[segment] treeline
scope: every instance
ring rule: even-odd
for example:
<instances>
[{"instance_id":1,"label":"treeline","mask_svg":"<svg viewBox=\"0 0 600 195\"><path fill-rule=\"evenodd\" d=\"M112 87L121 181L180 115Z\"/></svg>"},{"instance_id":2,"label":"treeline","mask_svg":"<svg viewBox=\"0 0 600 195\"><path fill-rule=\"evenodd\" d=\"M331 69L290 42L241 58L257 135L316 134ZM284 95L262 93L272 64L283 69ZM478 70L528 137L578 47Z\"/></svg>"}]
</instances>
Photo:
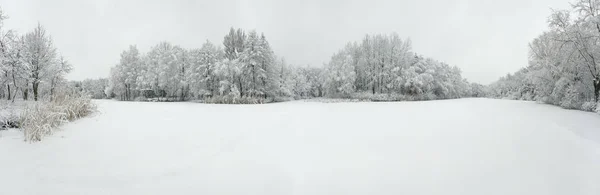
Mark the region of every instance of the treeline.
<instances>
[{"instance_id":1,"label":"treeline","mask_svg":"<svg viewBox=\"0 0 600 195\"><path fill-rule=\"evenodd\" d=\"M69 81L68 85L70 89L73 89L74 91L81 92L88 95L93 99L106 99L110 97L106 95L105 91L108 87L108 79L104 78L99 78L101 79L86 79L82 81Z\"/></svg>"},{"instance_id":2,"label":"treeline","mask_svg":"<svg viewBox=\"0 0 600 195\"><path fill-rule=\"evenodd\" d=\"M412 52L410 41L401 40L397 34L371 36L367 35L361 43L350 43L343 49L332 57L331 61L322 68L288 66L283 59L276 57L264 34L232 28L224 38L222 48L208 41L198 49L187 49L165 42L160 43L152 48L145 54L140 53L136 47L132 46L121 54L121 61L112 68L105 93L107 97L123 100L134 100L181 101L197 99L215 103L257 103L316 97L350 98L376 100L423 100L457 98L471 96L483 96L483 85L471 84L461 77L461 72L458 68L429 58L425 58Z\"/></svg>"},{"instance_id":3,"label":"treeline","mask_svg":"<svg viewBox=\"0 0 600 195\"><path fill-rule=\"evenodd\" d=\"M462 78L460 69L430 58L426 58L413 52L410 40L402 40L396 33L389 35L368 35L360 42L350 42L341 50L333 56L325 71L325 86L327 94L332 97L354 98L387 101L396 100L427 100L456 98L474 96L484 96L483 86L469 83L466 79Z\"/></svg>"},{"instance_id":4,"label":"treeline","mask_svg":"<svg viewBox=\"0 0 600 195\"><path fill-rule=\"evenodd\" d=\"M65 75L70 72L72 67L63 57L58 54L57 50L54 46L51 38L40 24L33 30L24 34L20 34L14 30L6 29L3 21L9 18L0 10L0 98L8 100L12 100L19 98L26 100L32 99L36 101L40 99L49 99L59 91L64 89L66 82Z\"/></svg>"},{"instance_id":5,"label":"treeline","mask_svg":"<svg viewBox=\"0 0 600 195\"><path fill-rule=\"evenodd\" d=\"M529 44L530 50L529 65L513 74L509 74L490 85L490 93L493 97L526 100L533 100L560 106L564 108L592 111L596 109L597 103L600 97L600 22L600 14L600 1L579 0L572 5L571 9L555 11L548 19L550 29L535 39Z\"/></svg>"},{"instance_id":6,"label":"treeline","mask_svg":"<svg viewBox=\"0 0 600 195\"><path fill-rule=\"evenodd\" d=\"M105 93L108 97L113 97L122 100L140 100L181 101L197 99L210 101L218 103L257 103L287 100L293 98L299 98L318 97L323 95L322 78L322 70L317 68L287 66L284 60L276 57L265 36L254 31L247 32L241 29L233 29L224 37L223 48L208 41L200 48L192 49L184 49L179 46L164 42L158 44L145 54L140 53L136 47L132 46L121 54L121 59L117 66L112 68Z\"/></svg>"}]
</instances>

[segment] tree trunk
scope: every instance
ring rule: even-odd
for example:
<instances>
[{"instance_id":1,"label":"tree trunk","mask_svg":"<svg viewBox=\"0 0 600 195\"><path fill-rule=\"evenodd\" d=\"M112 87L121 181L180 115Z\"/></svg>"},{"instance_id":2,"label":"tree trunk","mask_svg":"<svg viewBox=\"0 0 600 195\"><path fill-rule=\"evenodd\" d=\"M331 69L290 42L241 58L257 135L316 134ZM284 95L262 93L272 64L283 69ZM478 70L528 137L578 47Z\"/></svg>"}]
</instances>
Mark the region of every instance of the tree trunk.
<instances>
[{"instance_id":1,"label":"tree trunk","mask_svg":"<svg viewBox=\"0 0 600 195\"><path fill-rule=\"evenodd\" d=\"M13 86L15 91L14 92L13 102L14 102L14 100L16 96L18 93L18 89L16 80L15 75L13 70L12 76L13 82Z\"/></svg>"},{"instance_id":2,"label":"tree trunk","mask_svg":"<svg viewBox=\"0 0 600 195\"><path fill-rule=\"evenodd\" d=\"M51 102L54 98L53 99L54 95L55 81L53 78L51 82L50 95L50 100Z\"/></svg>"},{"instance_id":3,"label":"tree trunk","mask_svg":"<svg viewBox=\"0 0 600 195\"><path fill-rule=\"evenodd\" d=\"M185 88L184 90L185 86L186 85L182 85L181 90L180 101L184 101L184 92Z\"/></svg>"},{"instance_id":4,"label":"tree trunk","mask_svg":"<svg viewBox=\"0 0 600 195\"><path fill-rule=\"evenodd\" d=\"M255 73L254 66L252 66L252 78L253 90L251 96L257 95L256 94L256 78Z\"/></svg>"},{"instance_id":5,"label":"tree trunk","mask_svg":"<svg viewBox=\"0 0 600 195\"><path fill-rule=\"evenodd\" d=\"M11 93L10 84L7 84L7 89L8 93L7 100L11 100Z\"/></svg>"},{"instance_id":6,"label":"tree trunk","mask_svg":"<svg viewBox=\"0 0 600 195\"><path fill-rule=\"evenodd\" d=\"M600 79L594 79L594 88L595 100L597 103L600 99Z\"/></svg>"},{"instance_id":7,"label":"tree trunk","mask_svg":"<svg viewBox=\"0 0 600 195\"><path fill-rule=\"evenodd\" d=\"M29 90L28 87L25 87L23 93L23 98L24 100L28 100L28 94Z\"/></svg>"},{"instance_id":8,"label":"tree trunk","mask_svg":"<svg viewBox=\"0 0 600 195\"><path fill-rule=\"evenodd\" d=\"M243 97L244 95L243 88L243 84L241 80L241 75L239 78L238 76L238 81L239 87L240 97Z\"/></svg>"},{"instance_id":9,"label":"tree trunk","mask_svg":"<svg viewBox=\"0 0 600 195\"><path fill-rule=\"evenodd\" d=\"M38 101L38 92L39 82L35 81L32 84L33 89L34 101Z\"/></svg>"},{"instance_id":10,"label":"tree trunk","mask_svg":"<svg viewBox=\"0 0 600 195\"><path fill-rule=\"evenodd\" d=\"M15 89L14 94L12 98L12 102L14 102L17 94L18 94L18 90L20 89L16 88Z\"/></svg>"},{"instance_id":11,"label":"tree trunk","mask_svg":"<svg viewBox=\"0 0 600 195\"><path fill-rule=\"evenodd\" d=\"M376 82L374 81L373 80L372 89L372 94L375 94L376 88L375 90L375 86Z\"/></svg>"}]
</instances>

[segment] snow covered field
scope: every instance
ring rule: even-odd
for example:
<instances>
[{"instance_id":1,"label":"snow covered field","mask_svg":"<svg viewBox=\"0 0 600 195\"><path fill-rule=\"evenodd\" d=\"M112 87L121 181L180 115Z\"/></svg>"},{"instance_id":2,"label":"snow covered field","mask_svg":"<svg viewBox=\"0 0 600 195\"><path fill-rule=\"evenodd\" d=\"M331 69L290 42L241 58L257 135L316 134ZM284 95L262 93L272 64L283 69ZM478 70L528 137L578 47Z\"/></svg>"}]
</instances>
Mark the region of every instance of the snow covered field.
<instances>
[{"instance_id":1,"label":"snow covered field","mask_svg":"<svg viewBox=\"0 0 600 195\"><path fill-rule=\"evenodd\" d=\"M383 103L343 103L293 102L262 105L210 105L191 103L159 103L98 101L100 113L64 126L63 130L38 143L29 144L16 132L0 130L0 194L205 194L307 195L330 194L413 194L476 195L488 194L511 195L559 195L600 194L600 115L528 102L482 99L461 99L440 101Z\"/></svg>"}]
</instances>

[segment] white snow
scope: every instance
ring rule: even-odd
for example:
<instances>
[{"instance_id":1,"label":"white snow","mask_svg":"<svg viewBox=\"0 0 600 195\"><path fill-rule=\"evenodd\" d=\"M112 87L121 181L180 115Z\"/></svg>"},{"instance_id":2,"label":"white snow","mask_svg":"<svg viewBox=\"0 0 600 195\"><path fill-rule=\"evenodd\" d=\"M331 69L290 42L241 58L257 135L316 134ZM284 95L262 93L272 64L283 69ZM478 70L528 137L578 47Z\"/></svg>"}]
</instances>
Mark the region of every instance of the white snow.
<instances>
[{"instance_id":1,"label":"white snow","mask_svg":"<svg viewBox=\"0 0 600 195\"><path fill-rule=\"evenodd\" d=\"M600 195L600 115L564 109L530 102L482 99L461 99L440 101L385 103L323 103L302 101L261 105L209 105L193 103L157 103L98 101L101 113L67 125L60 131L38 143L25 143L20 135L10 131L0 131L0 176L0 194L47 194L54 195L77 194L245 194L268 195L373 194L508 195Z\"/></svg>"}]
</instances>

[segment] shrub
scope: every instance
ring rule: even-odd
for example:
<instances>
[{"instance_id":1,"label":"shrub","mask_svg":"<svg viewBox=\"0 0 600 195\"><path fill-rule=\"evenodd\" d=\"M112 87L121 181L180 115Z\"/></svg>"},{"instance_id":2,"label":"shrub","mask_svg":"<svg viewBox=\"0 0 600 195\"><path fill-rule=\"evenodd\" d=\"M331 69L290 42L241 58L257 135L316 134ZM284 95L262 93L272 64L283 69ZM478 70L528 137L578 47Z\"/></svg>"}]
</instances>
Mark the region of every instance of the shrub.
<instances>
[{"instance_id":1,"label":"shrub","mask_svg":"<svg viewBox=\"0 0 600 195\"><path fill-rule=\"evenodd\" d=\"M149 98L144 98L146 97L138 96L140 97L137 97L133 100L136 101L140 102L149 101Z\"/></svg>"},{"instance_id":2,"label":"shrub","mask_svg":"<svg viewBox=\"0 0 600 195\"><path fill-rule=\"evenodd\" d=\"M370 92L357 92L359 93L347 94L340 94L328 95L328 98L339 99L347 99L359 101L410 101L424 99L430 98L428 96L420 97L410 96L399 94L392 93L392 94L383 93L379 93L373 94Z\"/></svg>"},{"instance_id":3,"label":"shrub","mask_svg":"<svg viewBox=\"0 0 600 195\"><path fill-rule=\"evenodd\" d=\"M565 98L567 99L563 99L558 105L566 109L577 109L582 108L582 103L573 99Z\"/></svg>"},{"instance_id":4,"label":"shrub","mask_svg":"<svg viewBox=\"0 0 600 195\"><path fill-rule=\"evenodd\" d=\"M15 111L13 108L8 108L3 111L5 112L0 111L0 130L6 129L9 128L18 128L19 126L19 116Z\"/></svg>"},{"instance_id":5,"label":"shrub","mask_svg":"<svg viewBox=\"0 0 600 195\"><path fill-rule=\"evenodd\" d=\"M327 98L334 99L346 99L360 101L374 101L372 102L381 101L387 102L400 101L422 101L431 100L442 99L432 93L428 93L416 95L406 95L393 93L387 94L389 93L379 93L373 94L370 92L356 92L358 93L346 94L331 94L327 95Z\"/></svg>"},{"instance_id":6,"label":"shrub","mask_svg":"<svg viewBox=\"0 0 600 195\"><path fill-rule=\"evenodd\" d=\"M40 103L42 102L27 106L22 114L21 122L23 131L24 132L25 140L34 141L40 141L46 135L50 135L53 129L57 127L63 123L67 121L65 113L58 112L56 108L52 105L48 103Z\"/></svg>"},{"instance_id":7,"label":"shrub","mask_svg":"<svg viewBox=\"0 0 600 195\"><path fill-rule=\"evenodd\" d=\"M67 120L70 121L76 120L87 116L91 114L96 111L97 107L92 101L90 96L86 94L74 94L72 95L68 95L56 97L51 103L57 107L61 112L66 114Z\"/></svg>"},{"instance_id":8,"label":"shrub","mask_svg":"<svg viewBox=\"0 0 600 195\"><path fill-rule=\"evenodd\" d=\"M242 97L240 97L232 95L227 95L225 96L219 96L207 98L205 98L204 103L215 104L262 104L267 102L264 98L246 97L248 96Z\"/></svg>"},{"instance_id":9,"label":"shrub","mask_svg":"<svg viewBox=\"0 0 600 195\"><path fill-rule=\"evenodd\" d=\"M595 112L597 108L597 103L595 102L586 102L582 104L581 109L581 110L591 112Z\"/></svg>"},{"instance_id":10,"label":"shrub","mask_svg":"<svg viewBox=\"0 0 600 195\"><path fill-rule=\"evenodd\" d=\"M438 99L436 95L432 93L428 93L424 94L422 99L420 100L434 100Z\"/></svg>"},{"instance_id":11,"label":"shrub","mask_svg":"<svg viewBox=\"0 0 600 195\"><path fill-rule=\"evenodd\" d=\"M143 97L146 98L153 98L155 97L155 93L154 90L147 89L143 89L142 92Z\"/></svg>"},{"instance_id":12,"label":"shrub","mask_svg":"<svg viewBox=\"0 0 600 195\"><path fill-rule=\"evenodd\" d=\"M295 99L291 97L275 96L277 97L270 98L266 101L269 102L282 102L291 101L295 100Z\"/></svg>"},{"instance_id":13,"label":"shrub","mask_svg":"<svg viewBox=\"0 0 600 195\"><path fill-rule=\"evenodd\" d=\"M23 131L25 139L29 141L41 141L44 136L52 134L54 129L66 122L75 120L89 115L96 111L96 106L91 100L91 96L79 93L75 93L73 94L56 96L50 101L42 101L26 106L21 116L20 124Z\"/></svg>"},{"instance_id":14,"label":"shrub","mask_svg":"<svg viewBox=\"0 0 600 195\"><path fill-rule=\"evenodd\" d=\"M336 98L338 99L330 98L317 98L313 99L307 99L303 101L309 102L313 102L328 103L335 103L352 102L368 102L368 100L349 99L344 99Z\"/></svg>"},{"instance_id":15,"label":"shrub","mask_svg":"<svg viewBox=\"0 0 600 195\"><path fill-rule=\"evenodd\" d=\"M357 94L352 94L340 93L337 93L333 94L327 94L326 97L332 99L358 99L356 98Z\"/></svg>"},{"instance_id":16,"label":"shrub","mask_svg":"<svg viewBox=\"0 0 600 195\"><path fill-rule=\"evenodd\" d=\"M399 94L376 94L371 96L370 99L372 101L405 101L410 100L407 96Z\"/></svg>"}]
</instances>

